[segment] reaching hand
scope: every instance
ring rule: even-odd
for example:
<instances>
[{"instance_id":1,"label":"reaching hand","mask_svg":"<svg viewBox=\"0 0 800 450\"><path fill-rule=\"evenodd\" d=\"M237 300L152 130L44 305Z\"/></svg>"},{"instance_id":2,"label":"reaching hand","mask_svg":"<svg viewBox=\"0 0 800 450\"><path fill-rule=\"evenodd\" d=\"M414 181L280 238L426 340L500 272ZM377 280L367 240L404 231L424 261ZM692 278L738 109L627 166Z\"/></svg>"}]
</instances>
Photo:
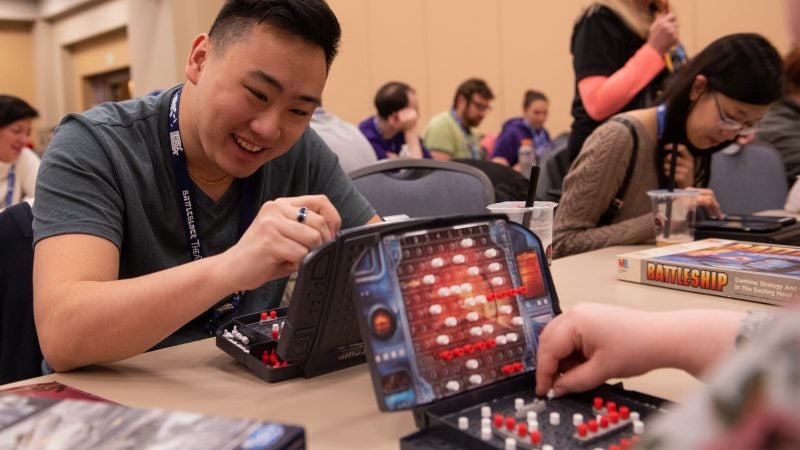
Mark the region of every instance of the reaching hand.
<instances>
[{"instance_id":1,"label":"reaching hand","mask_svg":"<svg viewBox=\"0 0 800 450\"><path fill-rule=\"evenodd\" d=\"M584 303L557 317L545 326L539 340L536 373L536 394L545 395L552 387L557 395L588 390L598 386L610 378L635 376L663 366L683 369L696 376L714 364L731 350L744 314L738 311L700 309L654 312L649 312L601 304Z\"/></svg>"},{"instance_id":2,"label":"reaching hand","mask_svg":"<svg viewBox=\"0 0 800 450\"><path fill-rule=\"evenodd\" d=\"M584 303L553 319L544 329L539 339L536 374L536 394L545 395L552 386L558 396L573 392L582 392L598 386L610 378L637 375L656 367L656 360L644 339L652 330L652 316L645 312L607 305Z\"/></svg>"},{"instance_id":3,"label":"reaching hand","mask_svg":"<svg viewBox=\"0 0 800 450\"><path fill-rule=\"evenodd\" d=\"M237 281L238 289L254 289L269 281L288 275L297 270L303 258L311 251L335 236L341 226L341 219L335 208L325 195L310 195L301 197L283 198L265 203L238 243L222 254L226 259L223 275ZM305 208L305 214L300 213L301 208Z\"/></svg>"}]
</instances>

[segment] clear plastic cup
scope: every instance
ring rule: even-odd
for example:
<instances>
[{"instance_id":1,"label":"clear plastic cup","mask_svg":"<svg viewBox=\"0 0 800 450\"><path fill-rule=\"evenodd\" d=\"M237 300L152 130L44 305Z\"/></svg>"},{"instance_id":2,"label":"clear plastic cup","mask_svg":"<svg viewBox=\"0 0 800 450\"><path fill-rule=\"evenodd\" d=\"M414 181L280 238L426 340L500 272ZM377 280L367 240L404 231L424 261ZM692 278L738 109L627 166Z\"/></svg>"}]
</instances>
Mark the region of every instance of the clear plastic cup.
<instances>
[{"instance_id":1,"label":"clear plastic cup","mask_svg":"<svg viewBox=\"0 0 800 450\"><path fill-rule=\"evenodd\" d=\"M506 202L496 203L492 204L487 207L492 213L499 214L506 214L511 221L524 225L523 220L526 212L531 213L531 219L529 224L529 228L541 241L547 257L548 263L552 262L553 221L554 215L554 210L558 203L542 201L534 202L533 206L526 208L524 201L508 201Z\"/></svg>"},{"instance_id":2,"label":"clear plastic cup","mask_svg":"<svg viewBox=\"0 0 800 450\"><path fill-rule=\"evenodd\" d=\"M657 246L663 246L694 241L695 212L698 194L697 190L676 189L671 192L663 188L662 190L650 190L647 193L651 200L654 222L655 237Z\"/></svg>"}]
</instances>

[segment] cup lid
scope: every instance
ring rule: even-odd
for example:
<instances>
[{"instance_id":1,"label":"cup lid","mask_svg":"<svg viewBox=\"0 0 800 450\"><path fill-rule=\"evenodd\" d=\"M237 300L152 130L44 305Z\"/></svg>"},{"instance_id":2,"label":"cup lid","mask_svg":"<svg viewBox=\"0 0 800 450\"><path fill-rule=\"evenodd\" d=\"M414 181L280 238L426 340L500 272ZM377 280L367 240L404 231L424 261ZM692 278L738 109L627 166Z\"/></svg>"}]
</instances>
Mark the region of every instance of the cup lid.
<instances>
[{"instance_id":1,"label":"cup lid","mask_svg":"<svg viewBox=\"0 0 800 450\"><path fill-rule=\"evenodd\" d=\"M695 189L677 189L670 191L667 189L660 189L656 190L651 190L647 191L648 196L653 197L687 197L685 196L695 197L699 195L699 192Z\"/></svg>"},{"instance_id":2,"label":"cup lid","mask_svg":"<svg viewBox=\"0 0 800 450\"><path fill-rule=\"evenodd\" d=\"M544 201L535 201L532 207L525 208L525 201L507 201L488 205L486 208L493 212L516 212L530 210L538 210L551 209L555 208L558 204L554 202Z\"/></svg>"}]
</instances>

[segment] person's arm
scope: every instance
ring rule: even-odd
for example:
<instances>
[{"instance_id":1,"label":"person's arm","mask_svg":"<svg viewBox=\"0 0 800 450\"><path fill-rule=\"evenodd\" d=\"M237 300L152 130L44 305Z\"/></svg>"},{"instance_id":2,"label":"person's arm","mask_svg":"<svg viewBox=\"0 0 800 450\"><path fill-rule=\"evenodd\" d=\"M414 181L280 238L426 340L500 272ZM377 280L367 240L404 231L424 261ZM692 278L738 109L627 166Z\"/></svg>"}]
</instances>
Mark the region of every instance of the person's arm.
<instances>
[{"instance_id":1,"label":"person's arm","mask_svg":"<svg viewBox=\"0 0 800 450\"><path fill-rule=\"evenodd\" d=\"M506 166L510 166L508 161L505 157L499 156L494 156L491 158L491 162L492 162Z\"/></svg>"},{"instance_id":2,"label":"person's arm","mask_svg":"<svg viewBox=\"0 0 800 450\"><path fill-rule=\"evenodd\" d=\"M578 83L578 90L587 113L593 120L602 121L620 111L665 68L664 54L669 51L671 47L678 43L677 20L671 12L657 17L650 28L647 41L624 65L609 76L589 76L581 78Z\"/></svg>"},{"instance_id":3,"label":"person's arm","mask_svg":"<svg viewBox=\"0 0 800 450\"><path fill-rule=\"evenodd\" d=\"M280 199L265 203L255 219L238 243L223 253L169 269L132 279L118 280L119 252L116 246L106 239L89 235L69 234L45 238L36 244L34 260L34 310L37 330L43 354L51 367L61 372L90 364L120 360L145 351L228 295L239 290L256 288L268 281L285 276L297 270L302 259L307 253L335 235L341 223L338 213L324 195ZM297 222L297 211L302 205L309 209L304 223Z\"/></svg>"},{"instance_id":4,"label":"person's arm","mask_svg":"<svg viewBox=\"0 0 800 450\"><path fill-rule=\"evenodd\" d=\"M435 149L430 149L430 154L431 152L432 159L444 161L448 161L452 160L452 154L447 152Z\"/></svg>"},{"instance_id":5,"label":"person's arm","mask_svg":"<svg viewBox=\"0 0 800 450\"><path fill-rule=\"evenodd\" d=\"M412 108L405 108L395 113L397 125L402 131L408 151L408 156L411 158L420 159L424 157L422 146L420 142L420 137L416 127L417 125L418 116L417 111Z\"/></svg>"},{"instance_id":6,"label":"person's arm","mask_svg":"<svg viewBox=\"0 0 800 450\"><path fill-rule=\"evenodd\" d=\"M787 14L789 22L789 27L791 43L794 46L800 46L800 0L785 0Z\"/></svg>"},{"instance_id":7,"label":"person's arm","mask_svg":"<svg viewBox=\"0 0 800 450\"><path fill-rule=\"evenodd\" d=\"M32 204L35 197L35 191L36 179L40 164L39 158L31 150L26 159L25 172L21 174L21 188L22 190L21 201L25 201Z\"/></svg>"},{"instance_id":8,"label":"person's arm","mask_svg":"<svg viewBox=\"0 0 800 450\"><path fill-rule=\"evenodd\" d=\"M587 113L593 120L602 121L620 111L664 69L664 58L651 45L645 44L628 61L623 67L610 76L591 76L581 79L578 83L578 90Z\"/></svg>"},{"instance_id":9,"label":"person's arm","mask_svg":"<svg viewBox=\"0 0 800 450\"><path fill-rule=\"evenodd\" d=\"M633 144L629 130L625 125L614 121L609 121L594 131L587 139L580 153L563 182L563 191L554 225L554 253L560 257L610 246L642 243L653 239L653 219L649 208L640 215L605 226L597 226L600 219L606 211L622 183L629 163ZM635 170L625 197L629 199L632 193L648 174ZM637 164L647 157L638 155ZM643 197L645 192L639 192Z\"/></svg>"},{"instance_id":10,"label":"person's arm","mask_svg":"<svg viewBox=\"0 0 800 450\"><path fill-rule=\"evenodd\" d=\"M517 165L518 159L518 151L520 144L519 140L514 135L513 131L509 130L504 130L497 138L491 160L493 162L508 166L512 166Z\"/></svg>"},{"instance_id":11,"label":"person's arm","mask_svg":"<svg viewBox=\"0 0 800 450\"><path fill-rule=\"evenodd\" d=\"M687 310L652 313L608 305L587 303L581 304L552 320L544 329L540 337L537 356L536 393L544 396L552 387L557 395L585 391L598 386L610 378L635 376L657 368L670 367L685 370L696 377L734 348L737 332L745 313L720 310Z\"/></svg>"},{"instance_id":12,"label":"person's arm","mask_svg":"<svg viewBox=\"0 0 800 450\"><path fill-rule=\"evenodd\" d=\"M794 183L791 188L787 197L784 207L785 210L792 213L800 213L800 177Z\"/></svg>"}]
</instances>

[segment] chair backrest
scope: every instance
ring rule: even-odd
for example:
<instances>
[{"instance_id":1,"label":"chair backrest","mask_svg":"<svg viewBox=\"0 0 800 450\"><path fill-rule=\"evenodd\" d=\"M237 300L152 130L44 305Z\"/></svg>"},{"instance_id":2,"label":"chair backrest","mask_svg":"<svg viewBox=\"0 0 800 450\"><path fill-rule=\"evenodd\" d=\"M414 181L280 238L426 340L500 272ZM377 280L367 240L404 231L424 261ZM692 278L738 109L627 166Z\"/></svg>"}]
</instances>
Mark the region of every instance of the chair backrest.
<instances>
[{"instance_id":1,"label":"chair backrest","mask_svg":"<svg viewBox=\"0 0 800 450\"><path fill-rule=\"evenodd\" d=\"M29 203L23 202L12 206L0 213L0 303L0 359L0 384L16 381L41 375L42 356L35 327L33 311L32 274L33 261L32 232L31 224L33 219Z\"/></svg>"},{"instance_id":2,"label":"chair backrest","mask_svg":"<svg viewBox=\"0 0 800 450\"><path fill-rule=\"evenodd\" d=\"M767 144L756 142L745 145L736 151L723 150L714 154L711 159L711 175L709 187L713 189L723 212L728 213L744 214L773 209L783 209L788 193L788 188L783 160L778 152Z\"/></svg>"},{"instance_id":3,"label":"chair backrest","mask_svg":"<svg viewBox=\"0 0 800 450\"><path fill-rule=\"evenodd\" d=\"M410 217L438 216L456 214L488 214L486 207L494 201L494 189L488 177L480 170L457 162L422 159L395 159L381 161L375 164L355 170L349 174L356 188L370 203L381 217L404 214Z\"/></svg>"},{"instance_id":4,"label":"chair backrest","mask_svg":"<svg viewBox=\"0 0 800 450\"><path fill-rule=\"evenodd\" d=\"M561 136L554 142L554 148L543 157L539 163L540 171L538 185L536 193L535 200L546 201L559 202L562 192L562 183L571 166L570 155L568 149L568 134L566 139Z\"/></svg>"},{"instance_id":5,"label":"chair backrest","mask_svg":"<svg viewBox=\"0 0 800 450\"><path fill-rule=\"evenodd\" d=\"M488 160L472 159L457 159L453 161L474 167L480 170L488 177L492 184L494 189L495 202L516 201L525 201L527 194L529 184L529 180L520 173L508 166L492 162Z\"/></svg>"}]
</instances>

